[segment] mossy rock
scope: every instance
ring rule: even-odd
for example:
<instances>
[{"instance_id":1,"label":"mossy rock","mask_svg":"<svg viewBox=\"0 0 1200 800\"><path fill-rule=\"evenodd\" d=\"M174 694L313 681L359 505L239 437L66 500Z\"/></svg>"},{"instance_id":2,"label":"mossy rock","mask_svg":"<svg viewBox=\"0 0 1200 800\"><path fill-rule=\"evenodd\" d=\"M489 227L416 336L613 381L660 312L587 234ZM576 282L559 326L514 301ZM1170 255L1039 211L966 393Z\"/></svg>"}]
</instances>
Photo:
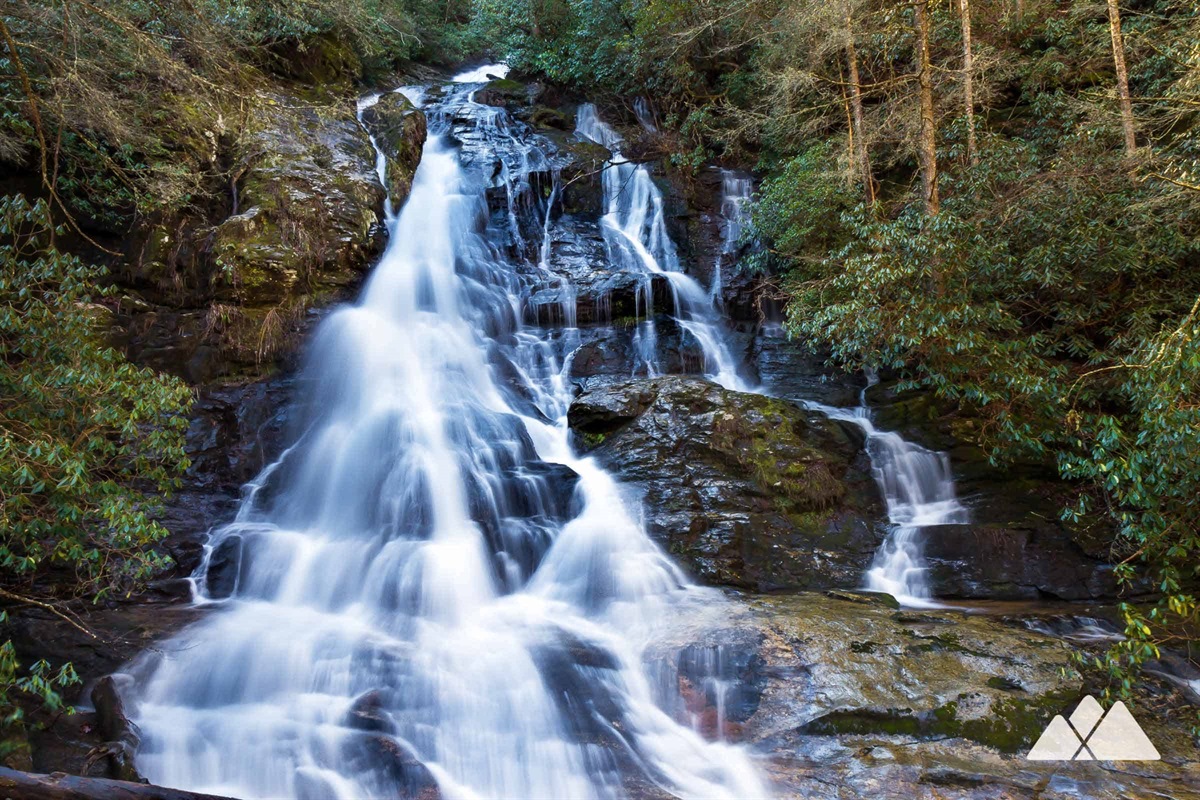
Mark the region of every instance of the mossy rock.
<instances>
[{"instance_id":1,"label":"mossy rock","mask_svg":"<svg viewBox=\"0 0 1200 800\"><path fill-rule=\"evenodd\" d=\"M570 131L574 129L575 122L570 116L559 110L542 106L534 108L530 116L530 122L535 128L544 129L553 129L563 131Z\"/></svg>"},{"instance_id":2,"label":"mossy rock","mask_svg":"<svg viewBox=\"0 0 1200 800\"><path fill-rule=\"evenodd\" d=\"M305 100L291 92L259 92L236 117L240 122L236 140L224 135L203 138L220 150L219 161L231 165L232 186L222 183L223 204L209 210L190 208L186 215L158 217L133 239L127 279L146 298L147 309L131 310L123 320L129 354L194 381L206 381L218 376L267 370L295 349L294 337L281 336L278 319L300 309L345 298L356 286L382 245L381 208L383 193L375 174L375 151L357 119L353 95Z\"/></svg>"},{"instance_id":3,"label":"mossy rock","mask_svg":"<svg viewBox=\"0 0 1200 800\"><path fill-rule=\"evenodd\" d=\"M393 205L401 204L408 196L427 136L426 116L401 94L393 92L385 94L372 106L363 112L363 122L371 132L387 159L386 177L388 184L387 189Z\"/></svg>"},{"instance_id":4,"label":"mossy rock","mask_svg":"<svg viewBox=\"0 0 1200 800\"><path fill-rule=\"evenodd\" d=\"M509 79L497 79L489 82L474 93L474 101L483 104L506 108L513 108L527 104L530 98L530 92L526 85L517 81Z\"/></svg>"},{"instance_id":5,"label":"mossy rock","mask_svg":"<svg viewBox=\"0 0 1200 800\"><path fill-rule=\"evenodd\" d=\"M947 610L925 616L900 614L883 604L864 603L861 596L829 592L754 599L751 604L752 619L765 638L762 653L771 671L785 676L800 663L806 665L807 677L800 681L780 681L750 728L750 737L769 736L783 725L804 736L863 737L884 741L963 738L1008 755L1028 749L1055 714L1061 713L1081 696L1082 686L1070 669L1073 648L1061 640L1006 625L994 618Z\"/></svg>"},{"instance_id":6,"label":"mossy rock","mask_svg":"<svg viewBox=\"0 0 1200 800\"><path fill-rule=\"evenodd\" d=\"M672 377L599 386L576 399L568 418L598 459L645 496L648 531L704 583L770 591L856 585L883 535L875 523L883 517L865 454L836 427L789 403L760 395L732 392L699 378Z\"/></svg>"},{"instance_id":7,"label":"mossy rock","mask_svg":"<svg viewBox=\"0 0 1200 800\"><path fill-rule=\"evenodd\" d=\"M334 33L324 33L309 37L283 39L271 45L267 50L266 67L275 74L304 84L317 87L348 86L360 79L363 73L363 65L355 49L348 41Z\"/></svg>"}]
</instances>

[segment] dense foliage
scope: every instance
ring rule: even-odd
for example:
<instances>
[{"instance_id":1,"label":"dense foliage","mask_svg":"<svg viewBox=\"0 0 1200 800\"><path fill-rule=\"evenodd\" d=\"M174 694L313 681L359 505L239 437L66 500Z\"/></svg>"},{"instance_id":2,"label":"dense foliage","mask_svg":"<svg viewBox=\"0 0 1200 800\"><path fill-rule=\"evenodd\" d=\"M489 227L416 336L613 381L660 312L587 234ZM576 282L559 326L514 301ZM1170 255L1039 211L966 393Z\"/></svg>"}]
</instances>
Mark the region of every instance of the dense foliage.
<instances>
[{"instance_id":1,"label":"dense foliage","mask_svg":"<svg viewBox=\"0 0 1200 800\"><path fill-rule=\"evenodd\" d=\"M186 462L183 448L191 390L179 382L136 367L103 342L105 309L96 287L102 271L56 249L48 205L12 196L0 198L0 397L0 561L3 600L49 607L56 594L79 594L95 597L128 591L165 565L165 557L152 548L167 532L152 520L157 494L171 490ZM32 692L54 703L53 687L71 679L69 666L52 679L43 663L18 680L12 644L0 645L0 712L8 723L19 717L9 691Z\"/></svg>"},{"instance_id":2,"label":"dense foliage","mask_svg":"<svg viewBox=\"0 0 1200 800\"><path fill-rule=\"evenodd\" d=\"M1110 515L1119 574L1138 595L1156 591L1160 600L1123 606L1128 638L1096 663L1126 690L1134 667L1157 655L1157 644L1193 635L1200 554L1200 382L1196 378L1200 257L1200 9L1183 0L1138 0L1123 4L1078 0L929 0L900 4L869 0L653 0L600 4L569 0L482 0L480 18L517 66L616 94L650 96L680 137L678 164L685 167L713 158L756 166L765 176L754 212L757 236L768 245L749 265L772 272L789 297L788 324L794 334L829 347L846 367L888 368L908 387L930 389L979 417L979 442L997 464L1034 460L1053 464L1080 489L1067 517ZM571 49L581 35L598 46Z\"/></svg>"},{"instance_id":3,"label":"dense foliage","mask_svg":"<svg viewBox=\"0 0 1200 800\"><path fill-rule=\"evenodd\" d=\"M196 159L195 153L215 153L214 131L234 133L268 79L307 81L313 94L349 92L353 82L388 74L410 59L453 59L462 53L464 30L458 23L468 8L467 0L355 0L351 2L207 0L176 3L147 0L119 0L98 5L79 1L30 0L6 6L0 30L0 163L38 174L55 212L74 228L96 238L124 234L136 220L206 202L212 186L229 184L229 166L216 158Z\"/></svg>"}]
</instances>

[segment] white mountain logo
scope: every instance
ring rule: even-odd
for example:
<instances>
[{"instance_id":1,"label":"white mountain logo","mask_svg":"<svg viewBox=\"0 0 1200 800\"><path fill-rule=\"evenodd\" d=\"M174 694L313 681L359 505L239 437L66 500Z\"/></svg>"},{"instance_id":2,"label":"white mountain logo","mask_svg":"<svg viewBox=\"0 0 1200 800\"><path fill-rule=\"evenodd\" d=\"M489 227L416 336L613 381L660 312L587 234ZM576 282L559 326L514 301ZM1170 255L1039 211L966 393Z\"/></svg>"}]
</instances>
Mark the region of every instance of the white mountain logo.
<instances>
[{"instance_id":1,"label":"white mountain logo","mask_svg":"<svg viewBox=\"0 0 1200 800\"><path fill-rule=\"evenodd\" d=\"M1026 759L1039 761L1086 760L1125 761L1140 760L1160 760L1160 754L1122 702L1117 701L1106 714L1098 702L1088 695L1072 713L1068 721L1060 715L1056 715L1029 753Z\"/></svg>"}]
</instances>

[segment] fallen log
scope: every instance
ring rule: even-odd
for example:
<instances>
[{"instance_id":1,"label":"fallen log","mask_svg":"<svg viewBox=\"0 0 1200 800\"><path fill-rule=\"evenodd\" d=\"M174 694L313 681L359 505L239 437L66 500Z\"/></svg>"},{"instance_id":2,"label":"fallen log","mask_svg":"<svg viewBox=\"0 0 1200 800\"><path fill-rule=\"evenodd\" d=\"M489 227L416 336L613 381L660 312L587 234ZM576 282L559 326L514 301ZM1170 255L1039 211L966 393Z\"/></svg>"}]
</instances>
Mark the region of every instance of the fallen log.
<instances>
[{"instance_id":1,"label":"fallen log","mask_svg":"<svg viewBox=\"0 0 1200 800\"><path fill-rule=\"evenodd\" d=\"M231 799L146 784L100 778L74 776L63 773L54 773L47 775L28 773L0 767L0 800L227 800Z\"/></svg>"}]
</instances>

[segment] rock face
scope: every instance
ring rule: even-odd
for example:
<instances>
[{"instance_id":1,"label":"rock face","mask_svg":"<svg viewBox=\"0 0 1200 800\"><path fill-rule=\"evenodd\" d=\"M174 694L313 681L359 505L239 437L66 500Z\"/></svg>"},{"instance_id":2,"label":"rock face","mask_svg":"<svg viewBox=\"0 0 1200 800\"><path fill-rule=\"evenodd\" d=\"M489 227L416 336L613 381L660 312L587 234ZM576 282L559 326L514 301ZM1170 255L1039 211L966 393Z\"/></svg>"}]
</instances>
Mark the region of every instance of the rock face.
<instances>
[{"instance_id":1,"label":"rock face","mask_svg":"<svg viewBox=\"0 0 1200 800\"><path fill-rule=\"evenodd\" d=\"M315 100L274 87L261 90L240 116L238 129L219 119L209 156L216 164L229 164L230 177L225 203L160 220L136 233L126 269L118 276L126 291L117 310L124 332L120 342L134 360L202 384L233 375L258 375L295 352L307 325L306 310L348 297L382 246L381 210L385 192L375 173L375 153L367 133L358 122L353 94L324 95ZM388 174L394 203L405 198L425 135L424 117L401 96L389 94L375 119L392 166Z\"/></svg>"},{"instance_id":2,"label":"rock face","mask_svg":"<svg viewBox=\"0 0 1200 800\"><path fill-rule=\"evenodd\" d=\"M1072 486L1059 480L1051 464L1025 463L1006 470L990 466L976 440L981 421L963 410L939 402L928 392L897 392L885 383L871 388L866 395L880 427L898 431L908 439L949 454L960 498L971 510L971 525L928 528L922 533L934 596L951 598L1096 600L1116 598L1118 588L1109 559L1109 546L1113 539L1111 524L1102 518L1075 524L1060 519L1062 509L1073 504Z\"/></svg>"},{"instance_id":3,"label":"rock face","mask_svg":"<svg viewBox=\"0 0 1200 800\"><path fill-rule=\"evenodd\" d=\"M386 167L387 188L393 204L398 207L409 194L415 172L419 163L427 132L425 116L402 94L393 92L382 95L374 105L363 111L362 120L387 158Z\"/></svg>"},{"instance_id":4,"label":"rock face","mask_svg":"<svg viewBox=\"0 0 1200 800\"><path fill-rule=\"evenodd\" d=\"M94 709L68 715L46 709L28 694L20 693L15 698L23 707L30 753L26 763L15 763L7 757L4 764L41 773L67 772L96 777L133 774L127 757L131 731L123 728L111 679L103 679L159 641L200 616L198 609L180 604L177 596L164 596L152 590L133 602L80 603L74 611L93 636L51 612L33 607L11 609L3 634L12 641L20 663L29 664L43 658L56 668L69 662L86 683L66 694L64 699L78 706L94 705Z\"/></svg>"},{"instance_id":5,"label":"rock face","mask_svg":"<svg viewBox=\"0 0 1200 800\"><path fill-rule=\"evenodd\" d=\"M173 577L168 579L184 597L190 597L190 586L178 585L200 565L205 534L211 529L232 519L236 511L242 487L277 457L285 445L295 411L290 402L293 395L294 378L278 376L250 382L212 386L202 389L194 406L186 441L187 452L191 461L182 489L167 500L165 512L159 521L172 533L163 544L175 563Z\"/></svg>"},{"instance_id":6,"label":"rock face","mask_svg":"<svg viewBox=\"0 0 1200 800\"><path fill-rule=\"evenodd\" d=\"M850 797L941 798L1093 798L1107 800L1194 796L1200 785L1192 744L1185 733L1141 709L1134 712L1164 756L1161 762L1139 762L1135 768L1096 769L1095 762L1035 763L1022 758L1055 714L1068 714L1086 692L1078 678L1064 677L1074 647L1063 641L1006 625L994 618L951 611L901 612L871 595L801 595L754 598L720 629L720 620L698 619L693 624L709 627L693 641L686 636L668 646L683 653L724 640L746 665L727 676L753 688L758 697L736 726L725 728L767 757L764 767L773 778L777 797L832 800Z\"/></svg>"},{"instance_id":7,"label":"rock face","mask_svg":"<svg viewBox=\"0 0 1200 800\"><path fill-rule=\"evenodd\" d=\"M781 400L729 391L703 380L674 377L598 386L578 397L570 409L569 422L595 456L642 497L649 533L703 582L763 591L856 585L882 535L875 525L881 514L863 452L839 427Z\"/></svg>"}]
</instances>

